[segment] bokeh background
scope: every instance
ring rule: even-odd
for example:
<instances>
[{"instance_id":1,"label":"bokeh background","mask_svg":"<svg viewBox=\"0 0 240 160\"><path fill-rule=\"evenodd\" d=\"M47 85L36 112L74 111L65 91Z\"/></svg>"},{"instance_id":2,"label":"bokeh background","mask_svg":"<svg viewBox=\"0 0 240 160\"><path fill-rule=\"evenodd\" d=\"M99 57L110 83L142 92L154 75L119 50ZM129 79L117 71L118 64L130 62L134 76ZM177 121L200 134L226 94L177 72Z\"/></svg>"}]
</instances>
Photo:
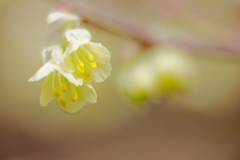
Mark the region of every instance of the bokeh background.
<instances>
[{"instance_id":1,"label":"bokeh background","mask_svg":"<svg viewBox=\"0 0 240 160\"><path fill-rule=\"evenodd\" d=\"M93 83L98 95L98 102L94 104L89 104L81 111L73 115L63 112L55 101L51 102L46 108L40 106L39 97L43 81L32 83L27 81L42 65L40 54L45 45L44 41L45 35L45 24L47 15L53 11L59 11L63 10L68 1L34 0L0 0L0 86L1 90L0 95L0 159L101 159L108 160L126 159L201 160L240 160L240 49L240 2L236 0L171 0L167 2L163 0L90 0L69 1L69 5L76 2L81 6L73 11L80 14L79 8L98 11L94 14L104 13L111 16L111 11L119 11L125 15L118 18L128 24L139 24L139 34L148 33L157 36L167 44L181 44L184 49L188 50L194 60L196 66L197 80L196 84L189 88L187 93L178 93L164 99L160 96L140 104L131 102L119 89L119 73L126 62L132 57L140 56L138 41L130 38L120 37L95 27L89 24L82 25L91 32L94 42L100 42L109 49L112 54L111 64L113 69L112 74L104 83ZM95 22L118 33L125 33L124 28L120 28L104 19L93 18ZM191 47L190 43L202 44L198 47ZM210 45L219 47L200 47Z\"/></svg>"}]
</instances>

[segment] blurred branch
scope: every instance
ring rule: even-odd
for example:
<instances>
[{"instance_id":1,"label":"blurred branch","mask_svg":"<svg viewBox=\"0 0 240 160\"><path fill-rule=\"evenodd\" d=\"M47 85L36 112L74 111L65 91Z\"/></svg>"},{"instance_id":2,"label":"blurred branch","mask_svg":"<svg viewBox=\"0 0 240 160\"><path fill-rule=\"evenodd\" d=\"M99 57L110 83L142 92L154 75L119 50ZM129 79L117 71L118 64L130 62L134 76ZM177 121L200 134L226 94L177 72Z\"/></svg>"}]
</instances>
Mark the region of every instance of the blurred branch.
<instances>
[{"instance_id":1,"label":"blurred branch","mask_svg":"<svg viewBox=\"0 0 240 160\"><path fill-rule=\"evenodd\" d=\"M194 24L195 23L197 24L196 25L200 26L213 33L218 33L215 38L218 38L219 40L220 41L216 42L215 46L217 50L235 53L239 55L240 45L240 32L239 23L235 23L238 19L232 17L230 18L223 18L222 16L215 13L209 8L206 7L194 1L184 0L172 0L168 1L160 0L156 0L155 3L147 3L144 5L148 5L160 15L163 19L165 18L169 19L174 18L179 18L179 15L184 15L187 20ZM197 40L201 37L196 37Z\"/></svg>"},{"instance_id":2,"label":"blurred branch","mask_svg":"<svg viewBox=\"0 0 240 160\"><path fill-rule=\"evenodd\" d=\"M149 46L153 45L153 44L157 43L150 34L147 30L147 26L146 26L135 19L133 19L128 15L115 9L101 5L100 4L87 1L67 0L60 0L60 2L64 5L69 7L76 11L80 14L83 21L84 22L93 26L99 29L106 31L119 37L136 40L144 45ZM100 24L95 21L101 21L111 25L114 27L116 27L121 30L121 33L116 33L115 29L113 29L107 28Z\"/></svg>"},{"instance_id":3,"label":"blurred branch","mask_svg":"<svg viewBox=\"0 0 240 160\"><path fill-rule=\"evenodd\" d=\"M146 47L150 47L154 45L160 45L165 44L179 46L186 48L190 50L199 52L203 51L212 52L211 54L222 52L227 52L233 55L240 55L240 39L239 32L237 35L228 37L224 44L206 42L205 40L199 37L191 35L191 40L182 40L157 36L149 29L150 27L146 24L144 24L128 15L120 11L115 8L113 9L109 7L101 5L97 3L84 0L59 0L63 6L67 6L78 12L81 16L84 22L97 28L105 31L122 38L131 39L136 41ZM224 31L231 33L230 35L233 35L235 33L225 29ZM203 17L208 17L205 12ZM219 25L218 23L212 27ZM214 19L210 19L213 20L213 25L214 23Z\"/></svg>"}]
</instances>

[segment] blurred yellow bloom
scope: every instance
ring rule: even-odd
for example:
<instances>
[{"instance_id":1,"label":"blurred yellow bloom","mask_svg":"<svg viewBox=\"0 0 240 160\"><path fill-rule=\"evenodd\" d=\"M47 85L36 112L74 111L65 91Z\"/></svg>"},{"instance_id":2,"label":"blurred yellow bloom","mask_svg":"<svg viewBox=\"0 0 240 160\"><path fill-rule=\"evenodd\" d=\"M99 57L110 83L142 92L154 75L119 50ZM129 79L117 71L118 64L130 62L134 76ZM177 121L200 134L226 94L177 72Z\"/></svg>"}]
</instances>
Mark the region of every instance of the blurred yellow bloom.
<instances>
[{"instance_id":1,"label":"blurred yellow bloom","mask_svg":"<svg viewBox=\"0 0 240 160\"><path fill-rule=\"evenodd\" d=\"M141 102L145 100L153 93L155 85L153 84L155 83L154 74L150 64L149 64L147 58L146 60L144 56L143 57L139 57L133 61L130 62L126 65L125 65L120 74L119 80L119 84L124 93L132 100L136 102Z\"/></svg>"},{"instance_id":2,"label":"blurred yellow bloom","mask_svg":"<svg viewBox=\"0 0 240 160\"><path fill-rule=\"evenodd\" d=\"M169 47L155 47L146 51L144 55L137 57L135 60L131 61L123 68L121 74L120 72L119 84L121 88L124 92L131 100L139 102L147 99L148 97L156 95L167 95L178 92L186 91L195 79L195 66L192 59L189 54L185 51L181 49Z\"/></svg>"},{"instance_id":3,"label":"blurred yellow bloom","mask_svg":"<svg viewBox=\"0 0 240 160\"><path fill-rule=\"evenodd\" d=\"M193 59L190 54L186 51L180 48L170 47L155 47L148 52L151 56L152 66L155 72L156 78L156 86L161 94L166 94L172 93L180 91L185 91L192 85L195 80L196 76L196 67L194 63Z\"/></svg>"}]
</instances>

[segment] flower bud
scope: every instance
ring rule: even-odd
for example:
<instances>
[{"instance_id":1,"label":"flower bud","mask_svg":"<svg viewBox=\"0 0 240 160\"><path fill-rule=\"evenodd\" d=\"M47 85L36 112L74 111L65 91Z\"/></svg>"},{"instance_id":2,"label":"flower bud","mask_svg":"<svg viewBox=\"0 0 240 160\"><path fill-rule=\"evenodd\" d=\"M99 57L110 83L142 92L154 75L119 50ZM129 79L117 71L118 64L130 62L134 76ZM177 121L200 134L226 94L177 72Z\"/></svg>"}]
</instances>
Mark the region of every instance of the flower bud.
<instances>
[{"instance_id":1,"label":"flower bud","mask_svg":"<svg viewBox=\"0 0 240 160\"><path fill-rule=\"evenodd\" d=\"M138 57L136 60L129 63L122 69L121 74L120 72L119 84L124 93L133 101L137 102L141 102L147 99L152 93L154 89L154 73L151 67L146 59L144 59L145 57Z\"/></svg>"},{"instance_id":2,"label":"flower bud","mask_svg":"<svg viewBox=\"0 0 240 160\"><path fill-rule=\"evenodd\" d=\"M191 56L188 52L184 50L179 48L167 47L156 47L149 51L149 54L151 54L151 62L152 66L155 73L157 84L156 88L158 89L160 93L164 94L168 94L180 91L186 91L188 88L194 81L196 77L196 72L195 70L196 68L193 62L193 60Z\"/></svg>"},{"instance_id":3,"label":"flower bud","mask_svg":"<svg viewBox=\"0 0 240 160\"><path fill-rule=\"evenodd\" d=\"M53 12L47 17L46 36L46 47L53 45L59 45L62 43L64 36L64 32L67 30L79 28L79 25L80 21L78 17L78 16L71 14L59 12Z\"/></svg>"}]
</instances>

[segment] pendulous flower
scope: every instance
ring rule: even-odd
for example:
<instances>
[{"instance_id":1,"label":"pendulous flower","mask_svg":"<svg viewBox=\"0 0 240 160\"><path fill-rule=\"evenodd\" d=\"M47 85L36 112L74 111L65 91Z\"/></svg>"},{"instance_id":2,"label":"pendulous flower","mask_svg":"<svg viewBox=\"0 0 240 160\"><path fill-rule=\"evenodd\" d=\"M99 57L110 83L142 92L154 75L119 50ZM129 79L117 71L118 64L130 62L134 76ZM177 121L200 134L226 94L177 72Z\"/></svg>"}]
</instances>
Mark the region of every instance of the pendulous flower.
<instances>
[{"instance_id":1,"label":"pendulous flower","mask_svg":"<svg viewBox=\"0 0 240 160\"><path fill-rule=\"evenodd\" d=\"M50 46L51 54L51 59L44 65L39 69L33 77L29 79L30 82L37 81L41 80L42 78L47 77L43 85L41 94L40 98L40 102L42 106L46 106L52 99L56 98L64 111L71 113L75 113L80 110L84 106L85 106L87 102L94 103L96 102L97 96L95 91L91 85L87 84L83 84L83 79L77 77L71 73L64 70L62 66L63 59L63 52L61 46Z\"/></svg>"},{"instance_id":2,"label":"pendulous flower","mask_svg":"<svg viewBox=\"0 0 240 160\"><path fill-rule=\"evenodd\" d=\"M66 13L55 12L48 15L47 22L45 42L47 47L42 52L42 59L45 64L37 71L33 77L28 80L31 82L38 81L45 77L47 77L43 85L40 98L40 102L42 106L47 106L50 101L56 99L63 110L69 113L75 113L81 109L88 102L95 103L98 98L94 89L90 84L93 80L97 82L103 82L111 73L112 68L110 64L111 54L106 48L99 43L90 42L91 36L87 30L83 29L78 29L80 20L78 16Z\"/></svg>"},{"instance_id":3,"label":"pendulous flower","mask_svg":"<svg viewBox=\"0 0 240 160\"><path fill-rule=\"evenodd\" d=\"M84 83L89 83L93 80L97 82L101 82L105 80L108 76L110 76L112 68L111 67L110 63L111 55L109 51L102 45L103 44L90 42L91 38L90 34L87 30L83 29L72 29L74 30L69 30L65 32L65 42L64 42L62 47L67 49L66 50L63 55L64 63L63 61L64 67L68 72L71 72L78 77L84 79Z\"/></svg>"}]
</instances>

